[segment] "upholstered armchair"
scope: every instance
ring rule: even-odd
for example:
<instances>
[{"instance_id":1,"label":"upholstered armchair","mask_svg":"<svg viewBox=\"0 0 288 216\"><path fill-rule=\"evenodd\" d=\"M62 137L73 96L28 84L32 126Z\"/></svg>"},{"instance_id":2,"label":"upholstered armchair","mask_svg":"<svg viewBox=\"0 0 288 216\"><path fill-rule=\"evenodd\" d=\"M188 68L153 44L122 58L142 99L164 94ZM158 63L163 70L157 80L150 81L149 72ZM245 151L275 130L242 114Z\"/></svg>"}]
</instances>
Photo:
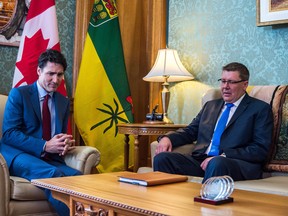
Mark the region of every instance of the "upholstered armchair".
<instances>
[{"instance_id":1,"label":"upholstered armchair","mask_svg":"<svg viewBox=\"0 0 288 216\"><path fill-rule=\"evenodd\" d=\"M35 215L48 216L57 215L53 210L49 203L46 199L45 195L43 191L37 187L31 184L28 180L14 176L10 176L8 168L5 160L0 153L0 216L11 216L30 215L37 216ZM100 155L99 151L95 148L87 146L76 146L76 148L68 153L65 157L65 162L70 166L81 171L85 174L91 173L100 162ZM7 98L8 97L4 95L0 95L0 139L2 135L2 126L3 114Z\"/></svg>"}]
</instances>

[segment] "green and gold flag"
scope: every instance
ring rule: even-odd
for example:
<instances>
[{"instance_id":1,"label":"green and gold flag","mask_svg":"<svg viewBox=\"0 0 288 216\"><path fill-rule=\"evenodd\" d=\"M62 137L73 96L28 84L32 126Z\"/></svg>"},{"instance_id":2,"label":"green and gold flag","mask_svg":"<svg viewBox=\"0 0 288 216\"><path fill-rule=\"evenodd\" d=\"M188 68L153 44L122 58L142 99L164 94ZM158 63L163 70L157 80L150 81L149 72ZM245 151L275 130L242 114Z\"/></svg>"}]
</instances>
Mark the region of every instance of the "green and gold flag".
<instances>
[{"instance_id":1,"label":"green and gold flag","mask_svg":"<svg viewBox=\"0 0 288 216\"><path fill-rule=\"evenodd\" d=\"M124 160L124 136L118 134L117 123L124 123L133 122L132 105L132 101L125 66L121 38L117 10L116 5L114 0L95 0L86 38L76 89L74 103L74 114L75 122L86 145L97 147L101 154L101 161L98 167L99 172L111 172L123 170Z\"/></svg>"}]
</instances>

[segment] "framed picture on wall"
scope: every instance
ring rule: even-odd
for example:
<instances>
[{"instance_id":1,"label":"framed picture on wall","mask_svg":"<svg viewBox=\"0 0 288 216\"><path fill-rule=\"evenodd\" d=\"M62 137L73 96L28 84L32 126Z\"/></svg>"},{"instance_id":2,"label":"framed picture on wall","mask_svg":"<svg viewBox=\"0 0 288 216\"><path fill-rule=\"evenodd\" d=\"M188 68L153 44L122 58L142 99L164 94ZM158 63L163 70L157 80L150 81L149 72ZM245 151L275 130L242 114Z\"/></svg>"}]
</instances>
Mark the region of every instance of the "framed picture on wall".
<instances>
[{"instance_id":1,"label":"framed picture on wall","mask_svg":"<svg viewBox=\"0 0 288 216\"><path fill-rule=\"evenodd\" d=\"M257 0L257 6L256 4L257 10L257 15L256 17L257 21L257 26L265 26L270 25L283 24L288 23L288 0Z\"/></svg>"},{"instance_id":2,"label":"framed picture on wall","mask_svg":"<svg viewBox=\"0 0 288 216\"><path fill-rule=\"evenodd\" d=\"M25 0L1 0L0 3L0 45L11 46L19 46L20 39L21 33L21 24L23 20L24 14L25 16L26 5Z\"/></svg>"}]
</instances>

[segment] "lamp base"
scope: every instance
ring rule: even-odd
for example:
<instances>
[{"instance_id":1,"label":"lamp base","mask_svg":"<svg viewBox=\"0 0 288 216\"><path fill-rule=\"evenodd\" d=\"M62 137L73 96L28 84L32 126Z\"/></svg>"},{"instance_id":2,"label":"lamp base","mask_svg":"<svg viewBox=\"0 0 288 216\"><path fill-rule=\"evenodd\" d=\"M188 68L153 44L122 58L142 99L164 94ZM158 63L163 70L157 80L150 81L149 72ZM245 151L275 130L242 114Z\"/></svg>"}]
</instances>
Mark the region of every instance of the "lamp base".
<instances>
[{"instance_id":1,"label":"lamp base","mask_svg":"<svg viewBox=\"0 0 288 216\"><path fill-rule=\"evenodd\" d=\"M170 119L169 118L167 115L168 114L164 114L163 118L163 122L165 122L165 124L174 124L174 122Z\"/></svg>"}]
</instances>

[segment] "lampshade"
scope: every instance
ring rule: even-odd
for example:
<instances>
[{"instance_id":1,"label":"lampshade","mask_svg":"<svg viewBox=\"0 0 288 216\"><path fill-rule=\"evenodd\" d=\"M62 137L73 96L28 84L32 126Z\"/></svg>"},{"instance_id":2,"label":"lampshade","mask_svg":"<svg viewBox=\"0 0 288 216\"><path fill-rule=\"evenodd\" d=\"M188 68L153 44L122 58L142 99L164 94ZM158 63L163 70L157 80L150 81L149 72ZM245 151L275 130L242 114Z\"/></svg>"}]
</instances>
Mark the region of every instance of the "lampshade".
<instances>
[{"instance_id":1,"label":"lampshade","mask_svg":"<svg viewBox=\"0 0 288 216\"><path fill-rule=\"evenodd\" d=\"M165 81L165 77L167 78L168 76L168 82L175 82L189 80L194 79L194 78L185 68L182 64L179 58L177 51L173 49L159 49L157 57L155 63L151 70L143 79L144 81L155 82L163 82Z\"/></svg>"}]
</instances>

